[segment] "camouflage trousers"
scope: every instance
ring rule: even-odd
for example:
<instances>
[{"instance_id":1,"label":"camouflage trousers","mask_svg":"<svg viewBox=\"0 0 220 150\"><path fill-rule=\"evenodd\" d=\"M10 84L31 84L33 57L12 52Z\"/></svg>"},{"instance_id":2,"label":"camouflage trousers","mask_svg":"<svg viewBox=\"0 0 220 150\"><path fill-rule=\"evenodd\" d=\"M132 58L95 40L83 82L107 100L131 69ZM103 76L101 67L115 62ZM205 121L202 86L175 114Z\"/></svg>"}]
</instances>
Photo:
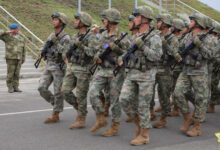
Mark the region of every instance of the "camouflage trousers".
<instances>
[{"instance_id":1,"label":"camouflage trousers","mask_svg":"<svg viewBox=\"0 0 220 150\"><path fill-rule=\"evenodd\" d=\"M66 101L76 109L79 115L86 116L87 112L87 93L89 89L90 75L91 74L85 73L74 72L68 71L65 76L63 82L62 88L62 92ZM73 91L76 87L76 96L73 92Z\"/></svg>"},{"instance_id":2,"label":"camouflage trousers","mask_svg":"<svg viewBox=\"0 0 220 150\"><path fill-rule=\"evenodd\" d=\"M104 90L100 92L100 99L105 100L105 103L104 101L105 105L110 106L110 103L109 90L107 86L105 89L104 87Z\"/></svg>"},{"instance_id":3,"label":"camouflage trousers","mask_svg":"<svg viewBox=\"0 0 220 150\"><path fill-rule=\"evenodd\" d=\"M218 101L220 97L220 87L218 87L220 79L220 73L212 73L211 89L211 97L210 104L216 104L214 105L218 104Z\"/></svg>"},{"instance_id":4,"label":"camouflage trousers","mask_svg":"<svg viewBox=\"0 0 220 150\"><path fill-rule=\"evenodd\" d=\"M156 81L158 84L158 96L161 103L162 110L161 113L165 115L169 115L169 114L171 111L170 101L170 97L171 95L173 82L172 81L172 75L167 73L157 73L156 76Z\"/></svg>"},{"instance_id":5,"label":"camouflage trousers","mask_svg":"<svg viewBox=\"0 0 220 150\"><path fill-rule=\"evenodd\" d=\"M194 103L195 111L194 109L195 114L194 117L194 121L202 122L206 119L205 118L207 107L208 97L209 89L207 88L208 86L208 76L207 74L201 75L188 75L184 72L182 72L179 77L177 81L176 87L174 91L174 97L177 103L177 105L183 114L190 113L188 102L186 101L185 97L187 93L191 93L191 92L193 88L194 96Z\"/></svg>"},{"instance_id":6,"label":"camouflage trousers","mask_svg":"<svg viewBox=\"0 0 220 150\"><path fill-rule=\"evenodd\" d=\"M111 104L112 120L114 122L120 122L121 112L121 107L119 101L119 97L121 89L124 79L124 75L121 73L120 73L115 77L105 77L97 75L94 76L91 87L89 93L90 99L92 106L96 113L97 114L105 113L104 112L104 108L102 103L100 99L100 92L107 87L108 90L109 88L109 96Z\"/></svg>"},{"instance_id":7,"label":"camouflage trousers","mask_svg":"<svg viewBox=\"0 0 220 150\"><path fill-rule=\"evenodd\" d=\"M22 61L17 59L6 59L7 67L7 81L6 79L7 87L10 88L17 88L19 85L19 78L20 74L21 64Z\"/></svg>"},{"instance_id":8,"label":"camouflage trousers","mask_svg":"<svg viewBox=\"0 0 220 150\"><path fill-rule=\"evenodd\" d=\"M41 96L48 102L53 105L53 111L56 112L62 112L63 110L63 97L61 92L61 88L63 81L63 79L65 72L60 70L49 70L45 69L43 73L43 74L40 79L40 83L38 88L38 92L39 90ZM49 89L48 88L52 83L53 81L53 85L54 93L53 95Z\"/></svg>"},{"instance_id":9,"label":"camouflage trousers","mask_svg":"<svg viewBox=\"0 0 220 150\"><path fill-rule=\"evenodd\" d=\"M150 103L152 99L155 82L154 80L152 81L136 81L130 80L126 78L122 87L122 89L120 97L120 102L123 109L128 116L132 119L136 118L138 115L140 118L140 126L143 128L152 128L150 117Z\"/></svg>"}]
</instances>

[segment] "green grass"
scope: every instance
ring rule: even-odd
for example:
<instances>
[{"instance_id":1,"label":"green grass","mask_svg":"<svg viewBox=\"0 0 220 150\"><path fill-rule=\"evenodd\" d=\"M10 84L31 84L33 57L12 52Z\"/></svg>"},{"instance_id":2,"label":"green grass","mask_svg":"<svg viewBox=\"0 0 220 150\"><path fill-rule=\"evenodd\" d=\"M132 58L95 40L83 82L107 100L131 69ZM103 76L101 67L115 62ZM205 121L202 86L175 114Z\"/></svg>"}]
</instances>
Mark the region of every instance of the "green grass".
<instances>
[{"instance_id":1,"label":"green grass","mask_svg":"<svg viewBox=\"0 0 220 150\"><path fill-rule=\"evenodd\" d=\"M205 4L200 2L201 1L195 0L180 0L183 2L198 10L204 14L210 17L219 22L220 22L220 18L219 15L220 17L220 12L212 8Z\"/></svg>"},{"instance_id":2,"label":"green grass","mask_svg":"<svg viewBox=\"0 0 220 150\"><path fill-rule=\"evenodd\" d=\"M76 31L73 27L74 15L77 11L77 0L0 0L0 4L5 8L21 22L30 29L34 33L44 41L53 30L50 17L53 12L63 12L67 15L69 19L69 23L66 30L72 36ZM82 11L86 11L86 12L90 13L93 18L93 22L101 26L100 14L103 9L108 9L108 0L82 0ZM128 22L127 18L131 13L134 7L134 0L112 0L112 7L116 8L120 11L122 16L122 20L118 27L122 30L128 31ZM199 3L199 6L196 2L196 0L183 0L184 2L192 4L192 6L213 18L220 21L219 15L220 16L219 12L217 12L209 7L203 4ZM147 5L140 0L139 0L137 5ZM153 8L155 15L158 14L158 10ZM191 3L187 1L192 1Z\"/></svg>"}]
</instances>

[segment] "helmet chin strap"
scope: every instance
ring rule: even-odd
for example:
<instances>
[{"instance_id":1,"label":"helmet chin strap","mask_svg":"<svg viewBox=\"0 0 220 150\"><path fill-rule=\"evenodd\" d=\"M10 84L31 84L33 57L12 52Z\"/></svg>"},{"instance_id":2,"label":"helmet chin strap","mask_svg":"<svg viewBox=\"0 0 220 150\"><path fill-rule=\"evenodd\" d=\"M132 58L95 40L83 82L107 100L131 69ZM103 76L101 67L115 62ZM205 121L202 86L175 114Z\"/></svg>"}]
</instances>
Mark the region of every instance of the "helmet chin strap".
<instances>
[{"instance_id":1,"label":"helmet chin strap","mask_svg":"<svg viewBox=\"0 0 220 150\"><path fill-rule=\"evenodd\" d=\"M150 22L151 21L145 22L143 22L143 17L141 15L141 23L135 26L138 30L142 24L149 24Z\"/></svg>"}]
</instances>

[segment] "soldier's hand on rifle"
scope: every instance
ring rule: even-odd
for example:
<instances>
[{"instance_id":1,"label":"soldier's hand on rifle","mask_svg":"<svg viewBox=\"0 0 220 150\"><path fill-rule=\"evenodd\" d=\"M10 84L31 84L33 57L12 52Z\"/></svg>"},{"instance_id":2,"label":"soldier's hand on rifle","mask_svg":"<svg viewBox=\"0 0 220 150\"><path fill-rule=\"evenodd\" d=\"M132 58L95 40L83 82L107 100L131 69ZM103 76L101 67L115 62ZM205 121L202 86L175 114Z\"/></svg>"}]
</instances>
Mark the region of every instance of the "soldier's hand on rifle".
<instances>
[{"instance_id":1,"label":"soldier's hand on rifle","mask_svg":"<svg viewBox=\"0 0 220 150\"><path fill-rule=\"evenodd\" d=\"M138 47L139 48L143 47L144 43L144 41L140 38L139 37L136 41L136 44ZM133 42L133 44L134 44L134 43Z\"/></svg>"},{"instance_id":2,"label":"soldier's hand on rifle","mask_svg":"<svg viewBox=\"0 0 220 150\"><path fill-rule=\"evenodd\" d=\"M182 62L182 58L181 56L178 60L178 63Z\"/></svg>"},{"instance_id":3,"label":"soldier's hand on rifle","mask_svg":"<svg viewBox=\"0 0 220 150\"><path fill-rule=\"evenodd\" d=\"M163 46L167 45L167 40L163 39L162 41L162 45L165 45Z\"/></svg>"},{"instance_id":4,"label":"soldier's hand on rifle","mask_svg":"<svg viewBox=\"0 0 220 150\"><path fill-rule=\"evenodd\" d=\"M94 57L94 62L98 63L99 64L103 63L102 62L102 60L100 59L98 54L97 53Z\"/></svg>"},{"instance_id":5,"label":"soldier's hand on rifle","mask_svg":"<svg viewBox=\"0 0 220 150\"><path fill-rule=\"evenodd\" d=\"M198 47L200 47L202 45L202 41L197 37L195 37L194 42L194 44Z\"/></svg>"},{"instance_id":6,"label":"soldier's hand on rifle","mask_svg":"<svg viewBox=\"0 0 220 150\"><path fill-rule=\"evenodd\" d=\"M121 67L123 66L123 62L122 60L119 64L120 68Z\"/></svg>"},{"instance_id":7,"label":"soldier's hand on rifle","mask_svg":"<svg viewBox=\"0 0 220 150\"><path fill-rule=\"evenodd\" d=\"M68 63L68 59L66 58L64 58L64 61L67 65Z\"/></svg>"}]
</instances>

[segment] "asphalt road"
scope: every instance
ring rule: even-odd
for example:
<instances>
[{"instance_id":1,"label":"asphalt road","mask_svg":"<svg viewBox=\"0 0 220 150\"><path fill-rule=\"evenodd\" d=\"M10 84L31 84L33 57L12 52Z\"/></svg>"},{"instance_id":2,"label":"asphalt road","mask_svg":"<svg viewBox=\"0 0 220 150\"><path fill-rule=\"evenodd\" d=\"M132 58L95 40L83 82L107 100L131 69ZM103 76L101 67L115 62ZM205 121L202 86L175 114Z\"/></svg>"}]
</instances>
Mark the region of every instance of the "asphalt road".
<instances>
[{"instance_id":1,"label":"asphalt road","mask_svg":"<svg viewBox=\"0 0 220 150\"><path fill-rule=\"evenodd\" d=\"M23 79L20 84L23 91L22 93L18 93L8 94L5 82L6 81L0 80L0 150L70 150L68 149L77 150L152 150L187 150L185 149L194 150L215 150L219 149L219 144L214 134L220 131L220 106L216 106L216 113L207 115L206 121L202 126L202 136L192 138L186 136L179 131L180 126L183 124L183 117L168 117L168 126L163 129L150 129L150 144L136 147L130 145L129 142L133 139L135 130L134 124L124 122L126 117L123 113L120 129L120 135L113 137L102 137L101 134L106 128L102 129L96 133L89 132L89 130L95 122L95 114L91 107L88 108L87 127L85 129L73 130L68 129L69 125L71 125L76 116L76 112L69 105L65 103L65 111L60 115L61 120L59 123L46 125L42 122L51 114L51 107L39 95L37 88L39 79ZM110 124L110 117L108 117L108 121Z\"/></svg>"}]
</instances>

